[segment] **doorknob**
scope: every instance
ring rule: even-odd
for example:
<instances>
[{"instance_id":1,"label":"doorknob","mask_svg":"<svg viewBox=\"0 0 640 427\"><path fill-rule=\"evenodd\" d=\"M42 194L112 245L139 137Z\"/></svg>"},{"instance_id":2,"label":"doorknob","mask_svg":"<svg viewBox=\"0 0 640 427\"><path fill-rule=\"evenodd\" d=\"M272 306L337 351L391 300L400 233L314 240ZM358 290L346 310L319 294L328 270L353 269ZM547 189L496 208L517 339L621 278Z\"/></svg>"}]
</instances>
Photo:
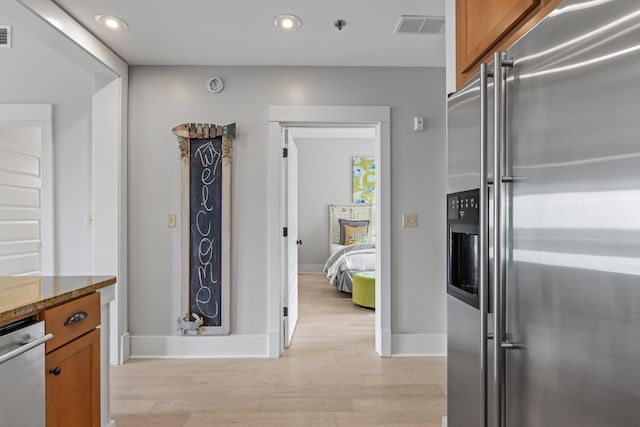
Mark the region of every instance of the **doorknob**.
<instances>
[{"instance_id":1,"label":"doorknob","mask_svg":"<svg viewBox=\"0 0 640 427\"><path fill-rule=\"evenodd\" d=\"M302 240L298 240L297 239L296 244L300 246L301 244L302 246Z\"/></svg>"}]
</instances>

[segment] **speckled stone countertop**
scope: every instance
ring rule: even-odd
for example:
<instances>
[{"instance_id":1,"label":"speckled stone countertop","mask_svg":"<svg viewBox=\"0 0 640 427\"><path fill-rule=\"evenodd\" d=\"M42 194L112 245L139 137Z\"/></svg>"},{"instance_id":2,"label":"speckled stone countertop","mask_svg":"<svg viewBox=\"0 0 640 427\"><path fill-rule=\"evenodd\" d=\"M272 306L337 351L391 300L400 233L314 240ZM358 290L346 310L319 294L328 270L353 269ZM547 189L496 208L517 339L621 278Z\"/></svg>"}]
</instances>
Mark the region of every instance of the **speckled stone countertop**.
<instances>
[{"instance_id":1,"label":"speckled stone countertop","mask_svg":"<svg viewBox=\"0 0 640 427\"><path fill-rule=\"evenodd\" d=\"M117 279L113 276L24 276L16 277L0 276L0 325L7 324L33 315L50 307L61 304L115 283Z\"/></svg>"}]
</instances>

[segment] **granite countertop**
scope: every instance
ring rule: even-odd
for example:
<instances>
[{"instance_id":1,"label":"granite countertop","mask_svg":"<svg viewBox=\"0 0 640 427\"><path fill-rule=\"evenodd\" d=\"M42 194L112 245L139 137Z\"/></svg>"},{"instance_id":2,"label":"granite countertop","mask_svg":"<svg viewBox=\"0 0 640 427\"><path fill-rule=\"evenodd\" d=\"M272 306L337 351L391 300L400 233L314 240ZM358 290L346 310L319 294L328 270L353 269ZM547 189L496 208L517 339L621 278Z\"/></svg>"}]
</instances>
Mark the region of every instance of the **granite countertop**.
<instances>
[{"instance_id":1,"label":"granite countertop","mask_svg":"<svg viewBox=\"0 0 640 427\"><path fill-rule=\"evenodd\" d=\"M116 278L112 276L20 276L14 277L0 276L0 325L2 325L31 316L50 307L61 304L81 296L94 292L99 289L116 283Z\"/></svg>"}]
</instances>

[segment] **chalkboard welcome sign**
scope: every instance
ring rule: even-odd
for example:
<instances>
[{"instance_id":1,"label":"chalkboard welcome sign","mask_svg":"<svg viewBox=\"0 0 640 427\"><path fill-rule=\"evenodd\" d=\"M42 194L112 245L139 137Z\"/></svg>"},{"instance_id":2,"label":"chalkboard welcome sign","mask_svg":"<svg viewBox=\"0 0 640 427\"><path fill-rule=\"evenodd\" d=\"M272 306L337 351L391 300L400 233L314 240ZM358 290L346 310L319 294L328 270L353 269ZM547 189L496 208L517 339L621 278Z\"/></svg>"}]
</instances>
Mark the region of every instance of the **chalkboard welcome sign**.
<instances>
[{"instance_id":1,"label":"chalkboard welcome sign","mask_svg":"<svg viewBox=\"0 0 640 427\"><path fill-rule=\"evenodd\" d=\"M172 130L178 136L182 163L182 310L185 315L183 319L179 319L179 329L184 334L229 334L230 256L230 238L231 142L235 135L235 124L224 126L191 123L179 125Z\"/></svg>"}]
</instances>

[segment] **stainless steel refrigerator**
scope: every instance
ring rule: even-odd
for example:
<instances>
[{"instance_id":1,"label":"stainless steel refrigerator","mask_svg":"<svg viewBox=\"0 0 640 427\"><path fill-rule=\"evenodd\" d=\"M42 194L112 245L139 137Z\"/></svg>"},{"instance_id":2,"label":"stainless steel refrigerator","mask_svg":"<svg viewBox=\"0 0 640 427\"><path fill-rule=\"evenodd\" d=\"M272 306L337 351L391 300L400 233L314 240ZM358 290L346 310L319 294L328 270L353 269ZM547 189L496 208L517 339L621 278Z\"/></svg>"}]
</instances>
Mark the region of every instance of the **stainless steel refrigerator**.
<instances>
[{"instance_id":1,"label":"stainless steel refrigerator","mask_svg":"<svg viewBox=\"0 0 640 427\"><path fill-rule=\"evenodd\" d=\"M482 66L480 74L448 99L448 162L449 264L447 305L448 311L448 426L569 427L640 426L640 2L636 0L567 0L505 52L495 52L493 62ZM476 300L474 305L450 291L458 279ZM457 222L471 221L474 198L478 203L476 228L455 229Z\"/></svg>"}]
</instances>

